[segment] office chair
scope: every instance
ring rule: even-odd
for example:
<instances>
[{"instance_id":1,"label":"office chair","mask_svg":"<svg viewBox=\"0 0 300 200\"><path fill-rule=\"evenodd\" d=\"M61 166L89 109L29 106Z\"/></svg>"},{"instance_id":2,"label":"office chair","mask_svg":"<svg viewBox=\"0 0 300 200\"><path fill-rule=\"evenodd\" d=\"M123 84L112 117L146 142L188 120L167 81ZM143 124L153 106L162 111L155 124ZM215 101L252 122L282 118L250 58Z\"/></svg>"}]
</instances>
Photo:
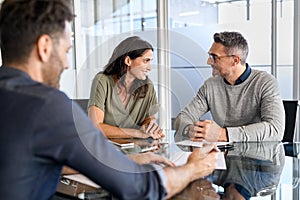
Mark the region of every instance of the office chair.
<instances>
[{"instance_id":1,"label":"office chair","mask_svg":"<svg viewBox=\"0 0 300 200\"><path fill-rule=\"evenodd\" d=\"M296 125L298 110L298 104L299 106L298 100L283 100L283 103L285 111L285 122L286 120L285 127L284 136L282 142L293 142L294 140L294 136L296 129Z\"/></svg>"},{"instance_id":2,"label":"office chair","mask_svg":"<svg viewBox=\"0 0 300 200\"><path fill-rule=\"evenodd\" d=\"M87 107L89 99L72 99L72 101L75 101L78 105L79 103L79 105L87 114Z\"/></svg>"}]
</instances>

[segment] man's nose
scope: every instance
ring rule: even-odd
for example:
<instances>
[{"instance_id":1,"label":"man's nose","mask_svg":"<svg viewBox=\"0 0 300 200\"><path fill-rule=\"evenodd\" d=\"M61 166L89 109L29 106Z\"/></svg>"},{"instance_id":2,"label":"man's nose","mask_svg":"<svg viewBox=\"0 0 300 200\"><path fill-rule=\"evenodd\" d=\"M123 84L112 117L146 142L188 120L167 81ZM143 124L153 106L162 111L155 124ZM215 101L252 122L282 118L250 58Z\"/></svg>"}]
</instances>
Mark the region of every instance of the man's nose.
<instances>
[{"instance_id":1,"label":"man's nose","mask_svg":"<svg viewBox=\"0 0 300 200\"><path fill-rule=\"evenodd\" d=\"M213 63L213 62L208 56L207 61L208 66L209 65L212 65Z\"/></svg>"}]
</instances>

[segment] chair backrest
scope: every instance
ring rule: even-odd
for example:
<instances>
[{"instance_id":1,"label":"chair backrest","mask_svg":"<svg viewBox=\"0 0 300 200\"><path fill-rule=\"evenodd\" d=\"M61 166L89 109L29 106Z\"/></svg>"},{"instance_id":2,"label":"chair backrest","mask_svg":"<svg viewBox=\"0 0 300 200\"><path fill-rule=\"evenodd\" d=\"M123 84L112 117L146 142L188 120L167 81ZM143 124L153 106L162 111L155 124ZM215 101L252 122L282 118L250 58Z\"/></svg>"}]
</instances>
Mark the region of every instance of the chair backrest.
<instances>
[{"instance_id":1,"label":"chair backrest","mask_svg":"<svg viewBox=\"0 0 300 200\"><path fill-rule=\"evenodd\" d=\"M284 135L282 142L293 142L296 129L295 130L296 125L298 108L298 100L283 100L283 103L285 111L285 119L286 121Z\"/></svg>"},{"instance_id":2,"label":"chair backrest","mask_svg":"<svg viewBox=\"0 0 300 200\"><path fill-rule=\"evenodd\" d=\"M89 99L73 99L73 101L75 101L78 105L79 103L79 105L87 114L87 108Z\"/></svg>"}]
</instances>

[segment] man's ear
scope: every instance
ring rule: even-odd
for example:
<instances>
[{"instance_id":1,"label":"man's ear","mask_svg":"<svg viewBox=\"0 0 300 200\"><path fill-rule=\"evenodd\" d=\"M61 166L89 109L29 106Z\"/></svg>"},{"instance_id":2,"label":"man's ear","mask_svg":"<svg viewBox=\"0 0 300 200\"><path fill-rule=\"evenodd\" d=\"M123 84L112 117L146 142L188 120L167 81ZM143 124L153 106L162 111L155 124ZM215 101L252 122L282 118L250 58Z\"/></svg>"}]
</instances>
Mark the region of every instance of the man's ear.
<instances>
[{"instance_id":1,"label":"man's ear","mask_svg":"<svg viewBox=\"0 0 300 200\"><path fill-rule=\"evenodd\" d=\"M47 62L49 59L51 55L53 47L53 42L50 36L45 34L38 38L37 45L37 53L42 62Z\"/></svg>"},{"instance_id":2,"label":"man's ear","mask_svg":"<svg viewBox=\"0 0 300 200\"><path fill-rule=\"evenodd\" d=\"M234 56L234 63L236 66L239 62L240 64L240 57L238 56Z\"/></svg>"}]
</instances>

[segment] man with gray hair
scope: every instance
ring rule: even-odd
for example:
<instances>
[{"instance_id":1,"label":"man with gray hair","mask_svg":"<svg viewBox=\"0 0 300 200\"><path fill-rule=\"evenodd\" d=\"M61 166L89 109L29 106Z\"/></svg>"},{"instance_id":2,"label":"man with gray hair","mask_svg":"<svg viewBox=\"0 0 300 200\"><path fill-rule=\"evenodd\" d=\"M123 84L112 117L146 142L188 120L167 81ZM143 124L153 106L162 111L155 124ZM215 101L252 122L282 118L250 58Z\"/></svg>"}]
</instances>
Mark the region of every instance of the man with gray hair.
<instances>
[{"instance_id":1,"label":"man with gray hair","mask_svg":"<svg viewBox=\"0 0 300 200\"><path fill-rule=\"evenodd\" d=\"M176 131L175 136L176 141L187 139L199 141L205 140L210 141L228 141L232 142L249 141L281 141L283 137L285 122L285 116L283 104L280 94L277 80L270 74L264 71L254 70L245 62L248 54L248 45L246 40L239 32L221 32L214 34L214 41L208 53L208 58L207 62L212 68L212 77L206 80L199 90L195 97L191 101L178 115L175 122ZM202 119L202 116L210 110L213 120Z\"/></svg>"}]
</instances>

